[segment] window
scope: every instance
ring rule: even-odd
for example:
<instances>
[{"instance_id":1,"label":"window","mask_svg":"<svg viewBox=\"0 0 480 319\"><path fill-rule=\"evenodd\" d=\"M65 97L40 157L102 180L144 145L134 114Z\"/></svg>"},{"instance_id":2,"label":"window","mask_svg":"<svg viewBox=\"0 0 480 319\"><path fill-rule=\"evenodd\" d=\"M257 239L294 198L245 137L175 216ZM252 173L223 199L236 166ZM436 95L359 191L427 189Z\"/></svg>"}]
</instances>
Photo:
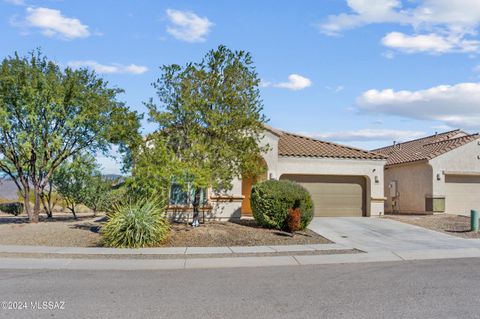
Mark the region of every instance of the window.
<instances>
[{"instance_id":1,"label":"window","mask_svg":"<svg viewBox=\"0 0 480 319\"><path fill-rule=\"evenodd\" d=\"M189 186L186 190L181 184L172 183L170 190L170 199L169 201L170 205L188 205L193 204L195 192L194 188ZM206 204L207 200L207 194L206 189L202 189L200 195L200 205Z\"/></svg>"}]
</instances>

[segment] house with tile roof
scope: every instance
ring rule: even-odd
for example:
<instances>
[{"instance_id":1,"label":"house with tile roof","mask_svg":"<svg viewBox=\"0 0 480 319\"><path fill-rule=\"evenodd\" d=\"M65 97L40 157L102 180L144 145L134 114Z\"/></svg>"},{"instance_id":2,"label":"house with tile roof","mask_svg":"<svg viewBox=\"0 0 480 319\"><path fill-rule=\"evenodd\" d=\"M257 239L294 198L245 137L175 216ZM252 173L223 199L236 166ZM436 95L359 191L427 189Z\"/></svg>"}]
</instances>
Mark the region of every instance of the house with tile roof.
<instances>
[{"instance_id":1,"label":"house with tile roof","mask_svg":"<svg viewBox=\"0 0 480 319\"><path fill-rule=\"evenodd\" d=\"M398 143L382 148L371 151L383 155L387 158L384 172L386 201L385 211L403 213L425 213L444 212L454 214L469 215L471 209L480 209L480 135L472 134L457 129L454 130L401 143Z\"/></svg>"},{"instance_id":2,"label":"house with tile roof","mask_svg":"<svg viewBox=\"0 0 480 319\"><path fill-rule=\"evenodd\" d=\"M231 191L219 194L209 191L207 195L208 202L211 207L207 213L207 217L214 219L227 219L251 216L250 195L253 184L266 179L287 179L300 183L311 193L315 208L315 216L377 216L384 213L384 201L383 168L387 160L384 155L355 148L282 131L266 126L262 143L269 144L270 150L263 155L263 163L266 169L264 175L253 178L247 177L235 180Z\"/></svg>"}]
</instances>

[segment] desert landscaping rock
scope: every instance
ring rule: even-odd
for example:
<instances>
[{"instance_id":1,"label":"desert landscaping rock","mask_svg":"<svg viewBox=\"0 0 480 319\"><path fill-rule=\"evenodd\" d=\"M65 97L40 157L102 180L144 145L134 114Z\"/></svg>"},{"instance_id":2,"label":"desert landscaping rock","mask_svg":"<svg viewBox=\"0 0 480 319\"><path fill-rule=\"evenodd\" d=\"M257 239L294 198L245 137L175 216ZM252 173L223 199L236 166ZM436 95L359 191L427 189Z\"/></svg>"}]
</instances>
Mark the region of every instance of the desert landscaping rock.
<instances>
[{"instance_id":1,"label":"desert landscaping rock","mask_svg":"<svg viewBox=\"0 0 480 319\"><path fill-rule=\"evenodd\" d=\"M445 233L459 237L466 238L480 238L480 232L470 232L470 217L458 215L446 214L435 214L433 215L386 215L385 218L394 220L414 225Z\"/></svg>"},{"instance_id":2,"label":"desert landscaping rock","mask_svg":"<svg viewBox=\"0 0 480 319\"><path fill-rule=\"evenodd\" d=\"M191 247L268 246L323 244L331 243L330 241L314 232L309 230L299 232L292 236L280 231L258 227L254 220L243 220L236 222L207 222L196 229L183 223L173 223L169 239L159 247L169 247L173 248L184 247ZM36 224L27 223L26 216L14 216L2 214L0 218L0 245L26 245L64 247L92 247L101 247L102 245L99 229L105 221L105 216L94 217L90 214L80 214L79 218L75 221L70 214L62 214L49 220L42 216L41 221ZM172 252L178 250L172 248Z\"/></svg>"}]
</instances>

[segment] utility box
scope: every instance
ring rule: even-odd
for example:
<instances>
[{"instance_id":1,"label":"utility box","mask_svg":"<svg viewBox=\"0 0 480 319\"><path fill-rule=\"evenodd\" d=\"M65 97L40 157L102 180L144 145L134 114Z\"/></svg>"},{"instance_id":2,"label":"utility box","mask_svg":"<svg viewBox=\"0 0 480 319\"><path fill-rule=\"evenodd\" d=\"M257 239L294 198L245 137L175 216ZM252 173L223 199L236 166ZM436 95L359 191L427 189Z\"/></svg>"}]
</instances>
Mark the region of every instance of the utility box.
<instances>
[{"instance_id":1,"label":"utility box","mask_svg":"<svg viewBox=\"0 0 480 319\"><path fill-rule=\"evenodd\" d=\"M443 196L433 196L429 195L431 196L426 196L425 207L426 211L429 212L445 212L445 197Z\"/></svg>"},{"instance_id":2,"label":"utility box","mask_svg":"<svg viewBox=\"0 0 480 319\"><path fill-rule=\"evenodd\" d=\"M388 186L389 188L389 196L392 198L396 198L398 195L398 185L397 181L391 181Z\"/></svg>"}]
</instances>

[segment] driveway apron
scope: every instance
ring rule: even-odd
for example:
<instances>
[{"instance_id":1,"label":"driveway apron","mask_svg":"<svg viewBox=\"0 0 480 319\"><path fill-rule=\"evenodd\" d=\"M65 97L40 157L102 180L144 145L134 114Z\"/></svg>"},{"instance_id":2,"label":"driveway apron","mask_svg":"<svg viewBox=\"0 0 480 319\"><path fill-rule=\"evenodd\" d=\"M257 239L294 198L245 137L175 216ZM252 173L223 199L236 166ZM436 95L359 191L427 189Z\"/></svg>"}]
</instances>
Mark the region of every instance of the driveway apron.
<instances>
[{"instance_id":1,"label":"driveway apron","mask_svg":"<svg viewBox=\"0 0 480 319\"><path fill-rule=\"evenodd\" d=\"M312 230L336 243L366 251L393 251L416 250L443 249L470 248L480 248L480 239L465 239L392 220L380 218L350 217L320 217L314 219L308 227Z\"/></svg>"}]
</instances>

